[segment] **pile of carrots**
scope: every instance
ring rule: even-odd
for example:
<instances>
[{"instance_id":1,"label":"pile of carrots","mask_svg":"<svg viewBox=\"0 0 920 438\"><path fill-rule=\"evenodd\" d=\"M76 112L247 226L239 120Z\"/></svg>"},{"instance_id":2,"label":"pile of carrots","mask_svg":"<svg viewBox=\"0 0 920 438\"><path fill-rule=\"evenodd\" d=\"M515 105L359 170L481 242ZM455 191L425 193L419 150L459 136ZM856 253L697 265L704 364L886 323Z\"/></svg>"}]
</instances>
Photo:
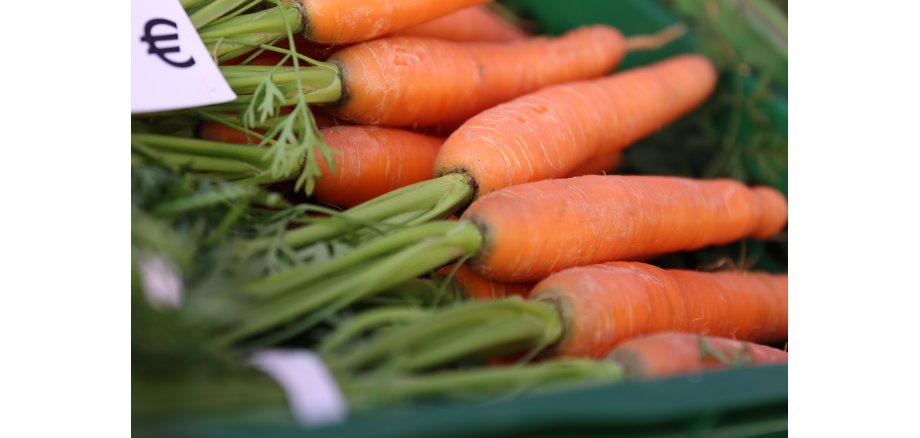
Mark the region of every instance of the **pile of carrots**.
<instances>
[{"instance_id":1,"label":"pile of carrots","mask_svg":"<svg viewBox=\"0 0 920 438\"><path fill-rule=\"evenodd\" d=\"M706 180L664 175L616 175L625 149L704 104L717 86L717 68L703 55L681 55L647 66L615 71L631 44L617 29L602 25L583 27L557 37L532 36L496 14L484 1L307 0L271 2L254 9L246 2L191 0L182 2L212 51L239 98L236 102L169 115L193 121L193 136L155 128L132 133L132 150L138 166L160 166L194 178L211 178L261 193L279 193L298 218L268 234L233 227L225 216L217 227L234 237L212 247L230 267L219 273L239 288L227 296L233 310L205 329L206 347L238 358L268 347L308 347L317 352L354 404L372 387L393 390L391 400L452 394L456 367L478 364L456 380L483 387L482 397L501 395L515 371L533 385L662 378L735 367L787 362L787 275L736 271L707 272L656 268L654 257L749 239L770 239L784 232L787 219L786 199L778 190L727 179ZM279 210L262 204L236 215L255 222ZM405 381L401 390L381 383L395 374ZM213 47L219 35L237 46ZM291 154L292 159L279 162L274 152ZM264 260L280 261L268 269L258 263Z\"/></svg>"}]
</instances>

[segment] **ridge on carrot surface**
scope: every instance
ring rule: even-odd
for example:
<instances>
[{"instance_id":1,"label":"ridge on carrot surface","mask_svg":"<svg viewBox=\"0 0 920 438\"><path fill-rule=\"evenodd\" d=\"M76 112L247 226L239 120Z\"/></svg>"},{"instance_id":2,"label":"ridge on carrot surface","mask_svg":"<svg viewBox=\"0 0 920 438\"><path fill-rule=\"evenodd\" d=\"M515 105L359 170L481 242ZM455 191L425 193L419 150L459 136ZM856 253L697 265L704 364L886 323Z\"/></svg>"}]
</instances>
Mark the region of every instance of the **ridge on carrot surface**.
<instances>
[{"instance_id":1,"label":"ridge on carrot surface","mask_svg":"<svg viewBox=\"0 0 920 438\"><path fill-rule=\"evenodd\" d=\"M628 339L617 346L607 357L623 366L628 378L633 379L650 379L698 373L733 367L787 363L788 355L785 351L763 345L715 336L703 336L695 333L679 332L662 332Z\"/></svg>"},{"instance_id":2,"label":"ridge on carrot surface","mask_svg":"<svg viewBox=\"0 0 920 438\"><path fill-rule=\"evenodd\" d=\"M595 157L612 154L655 131L699 105L713 91L716 81L716 71L709 61L698 55L682 55L648 66L620 72L608 78L553 86L486 110L470 119L450 136L438 155L435 167L436 175L454 172L470 173L478 188L477 196L482 196L503 187L566 175Z\"/></svg>"},{"instance_id":3,"label":"ridge on carrot surface","mask_svg":"<svg viewBox=\"0 0 920 438\"><path fill-rule=\"evenodd\" d=\"M773 189L764 187L752 189L734 180L699 180L677 177L653 176L590 175L565 179L541 181L504 188L474 201L460 218L475 222L483 232L483 248L469 263L474 270L493 280L512 282L540 280L550 273L573 266L643 257L722 244L749 237L767 238L781 231L786 222L786 202L784 197Z\"/></svg>"}]
</instances>

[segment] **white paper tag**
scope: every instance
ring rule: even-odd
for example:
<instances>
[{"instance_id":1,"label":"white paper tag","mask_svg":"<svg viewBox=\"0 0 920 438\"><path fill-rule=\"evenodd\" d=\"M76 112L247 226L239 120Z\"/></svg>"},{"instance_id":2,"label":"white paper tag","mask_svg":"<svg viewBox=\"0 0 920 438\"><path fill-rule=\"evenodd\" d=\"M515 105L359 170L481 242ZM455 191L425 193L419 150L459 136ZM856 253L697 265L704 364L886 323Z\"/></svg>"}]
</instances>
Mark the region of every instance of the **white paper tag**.
<instances>
[{"instance_id":1,"label":"white paper tag","mask_svg":"<svg viewBox=\"0 0 920 438\"><path fill-rule=\"evenodd\" d=\"M181 269L164 256L144 252L138 255L137 264L141 279L145 296L149 304L155 309L176 308L181 307L183 296L183 285Z\"/></svg>"},{"instance_id":2,"label":"white paper tag","mask_svg":"<svg viewBox=\"0 0 920 438\"><path fill-rule=\"evenodd\" d=\"M132 0L132 113L142 113L195 107L230 101L237 97L221 74L178 0Z\"/></svg>"},{"instance_id":3,"label":"white paper tag","mask_svg":"<svg viewBox=\"0 0 920 438\"><path fill-rule=\"evenodd\" d=\"M259 351L252 356L250 363L270 376L281 386L286 393L293 416L301 424L307 426L319 426L333 424L343 421L347 413L347 404L334 378L320 358L308 350L267 349Z\"/></svg>"}]
</instances>

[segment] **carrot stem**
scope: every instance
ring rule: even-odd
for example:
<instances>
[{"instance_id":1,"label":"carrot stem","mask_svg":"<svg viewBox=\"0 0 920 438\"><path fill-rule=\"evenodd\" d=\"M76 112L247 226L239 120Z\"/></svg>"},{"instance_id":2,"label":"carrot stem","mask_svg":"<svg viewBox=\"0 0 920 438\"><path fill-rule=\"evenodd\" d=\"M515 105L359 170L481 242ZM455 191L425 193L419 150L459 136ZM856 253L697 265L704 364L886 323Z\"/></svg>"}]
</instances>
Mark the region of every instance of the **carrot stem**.
<instances>
[{"instance_id":1,"label":"carrot stem","mask_svg":"<svg viewBox=\"0 0 920 438\"><path fill-rule=\"evenodd\" d=\"M255 168L250 164L236 160L184 154L164 152L156 155L170 165L177 167L183 167L189 170L211 172L222 174L256 174L260 172L260 169Z\"/></svg>"},{"instance_id":2,"label":"carrot stem","mask_svg":"<svg viewBox=\"0 0 920 438\"><path fill-rule=\"evenodd\" d=\"M241 341L285 323L290 323L284 329L255 340L246 348L254 348L279 342L306 330L355 302L432 271L456 259L477 252L482 243L478 229L469 222L445 222L440 236L424 236L417 242L385 256L377 258L368 263L347 267L292 292L259 302L249 309L236 326L216 341L218 346L224 346Z\"/></svg>"},{"instance_id":3,"label":"carrot stem","mask_svg":"<svg viewBox=\"0 0 920 438\"><path fill-rule=\"evenodd\" d=\"M435 307L442 303L451 302L461 297L450 285L433 279L415 278L384 291L365 301L369 306L413 306L427 308Z\"/></svg>"},{"instance_id":4,"label":"carrot stem","mask_svg":"<svg viewBox=\"0 0 920 438\"><path fill-rule=\"evenodd\" d=\"M195 28L198 29L212 22L249 0L213 0L208 3L189 15L189 19Z\"/></svg>"},{"instance_id":5,"label":"carrot stem","mask_svg":"<svg viewBox=\"0 0 920 438\"><path fill-rule=\"evenodd\" d=\"M262 168L266 168L270 165L270 161L263 158L265 151L255 147L243 145L190 138L169 136L152 134L132 133L131 138L131 143L138 143L156 150L192 155L238 160Z\"/></svg>"},{"instance_id":6,"label":"carrot stem","mask_svg":"<svg viewBox=\"0 0 920 438\"><path fill-rule=\"evenodd\" d=\"M553 304L540 301L525 301L518 296L501 300L463 302L431 317L418 319L410 323L381 333L342 356L329 358L330 366L342 372L354 372L373 366L401 371L416 371L449 363L475 355L479 356L491 353L507 354L546 348L562 339L563 329L561 317Z\"/></svg>"},{"instance_id":7,"label":"carrot stem","mask_svg":"<svg viewBox=\"0 0 920 438\"><path fill-rule=\"evenodd\" d=\"M199 35L210 53L219 61L224 61L232 59L256 48L262 44L268 44L285 36L287 27L291 27L295 33L302 31L303 27L303 15L294 2L282 4L262 11L245 14L223 20L203 27L199 29Z\"/></svg>"},{"instance_id":8,"label":"carrot stem","mask_svg":"<svg viewBox=\"0 0 920 438\"><path fill-rule=\"evenodd\" d=\"M206 3L209 0L180 0L180 3L186 11L197 8Z\"/></svg>"},{"instance_id":9,"label":"carrot stem","mask_svg":"<svg viewBox=\"0 0 920 438\"><path fill-rule=\"evenodd\" d=\"M281 5L256 12L242 15L199 29L199 35L205 43L223 38L230 38L240 36L273 34L276 38L285 35L285 23L290 24L292 29L295 33L300 32L303 28L301 11L293 4L281 4Z\"/></svg>"},{"instance_id":10,"label":"carrot stem","mask_svg":"<svg viewBox=\"0 0 920 438\"><path fill-rule=\"evenodd\" d=\"M341 82L337 68L324 66L302 67L297 71L290 67L274 67L256 66L225 66L220 68L222 74L231 88L238 94L250 94L255 92L260 83L264 81L266 75L270 75L274 84L280 88L284 87L291 88L299 78L303 87L304 96L308 103L330 103L338 101L341 97ZM243 102L244 100L239 99L234 102Z\"/></svg>"},{"instance_id":11,"label":"carrot stem","mask_svg":"<svg viewBox=\"0 0 920 438\"><path fill-rule=\"evenodd\" d=\"M458 222L448 221L440 221L420 225L395 232L377 239L359 247L355 250L334 258L320 265L303 265L294 267L267 277L251 284L246 288L255 295L265 297L271 297L287 293L322 278L355 266L359 266L362 262L394 252L411 244L426 239L440 237L455 231L458 226Z\"/></svg>"},{"instance_id":12,"label":"carrot stem","mask_svg":"<svg viewBox=\"0 0 920 438\"><path fill-rule=\"evenodd\" d=\"M342 388L351 406L357 409L373 406L402 402L430 397L449 398L473 398L498 395L509 396L533 390L545 390L552 387L585 383L611 383L624 381L623 368L616 363L578 359L564 359L517 367L482 367L414 376L372 376L356 379L342 379Z\"/></svg>"},{"instance_id":13,"label":"carrot stem","mask_svg":"<svg viewBox=\"0 0 920 438\"><path fill-rule=\"evenodd\" d=\"M457 173L418 183L395 190L347 210L332 220L325 220L286 232L282 238L284 245L296 248L339 236L372 223L387 222L391 226L402 225L410 226L423 223L435 219L444 218L471 201L473 193L468 175ZM254 253L271 247L276 237L267 237L244 244L240 254Z\"/></svg>"},{"instance_id":14,"label":"carrot stem","mask_svg":"<svg viewBox=\"0 0 920 438\"><path fill-rule=\"evenodd\" d=\"M383 307L369 310L358 314L339 326L331 333L325 336L321 344L316 350L320 355L327 355L359 335L377 327L401 323L414 320L429 313L425 310L415 307Z\"/></svg>"}]
</instances>

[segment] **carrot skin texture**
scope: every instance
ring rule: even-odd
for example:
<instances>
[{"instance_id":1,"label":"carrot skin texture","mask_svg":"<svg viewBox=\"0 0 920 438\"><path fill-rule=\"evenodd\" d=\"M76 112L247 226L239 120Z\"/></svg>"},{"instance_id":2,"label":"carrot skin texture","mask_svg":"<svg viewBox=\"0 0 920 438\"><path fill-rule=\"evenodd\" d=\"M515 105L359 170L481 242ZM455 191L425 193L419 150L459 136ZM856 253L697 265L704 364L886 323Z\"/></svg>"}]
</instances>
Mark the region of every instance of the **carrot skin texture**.
<instances>
[{"instance_id":1,"label":"carrot skin texture","mask_svg":"<svg viewBox=\"0 0 920 438\"><path fill-rule=\"evenodd\" d=\"M552 86L483 111L470 119L450 136L439 153L435 166L435 175L465 171L478 184L477 198L501 188L523 183L571 175L574 170L594 158L614 154L686 113L703 102L713 91L717 79L715 67L705 58L695 55L682 55L648 66L621 72L605 78Z\"/></svg>"},{"instance_id":2,"label":"carrot skin texture","mask_svg":"<svg viewBox=\"0 0 920 438\"><path fill-rule=\"evenodd\" d=\"M619 343L636 336L657 332L676 331L726 337L753 342L769 343L786 339L788 322L788 280L786 275L733 272L702 272L679 270L664 270L651 265L635 262L611 262L602 264L572 268L552 275L537 284L531 292L529 300L554 300L562 310L566 331L564 338L553 350L557 355L601 358L609 354Z\"/></svg>"},{"instance_id":3,"label":"carrot skin texture","mask_svg":"<svg viewBox=\"0 0 920 438\"><path fill-rule=\"evenodd\" d=\"M502 19L485 7L478 5L459 10L443 17L397 32L395 35L423 37L465 42L477 41L484 42L509 42L525 40L528 36L526 33Z\"/></svg>"},{"instance_id":4,"label":"carrot skin texture","mask_svg":"<svg viewBox=\"0 0 920 438\"><path fill-rule=\"evenodd\" d=\"M468 263L480 274L493 280L509 282L537 281L552 273L571 267L650 256L726 243L748 237L768 235L782 228L785 223L786 202L781 194L764 196L757 193L773 193L774 189L764 188L757 192L734 180L696 180L687 178L660 176L587 175L565 179L547 180L505 188L474 201L461 217L477 224L484 233L483 249Z\"/></svg>"},{"instance_id":5,"label":"carrot skin texture","mask_svg":"<svg viewBox=\"0 0 920 438\"><path fill-rule=\"evenodd\" d=\"M558 38L537 37L515 43L462 43L425 38L394 36L354 45L335 53L328 61L340 65L346 96L339 105L330 107L330 111L337 117L364 124L395 126L421 126L464 121L479 112L500 103L553 84L598 77L613 69L625 55L625 41L619 31L607 26L591 26L572 31Z\"/></svg>"},{"instance_id":6,"label":"carrot skin texture","mask_svg":"<svg viewBox=\"0 0 920 438\"><path fill-rule=\"evenodd\" d=\"M342 152L335 159L336 172L331 172L324 158L317 154L317 160L323 175L317 183L313 195L317 200L342 207L352 207L396 189L431 178L430 170L436 154L444 139L399 129L370 126L340 126L322 129L321 133L329 146Z\"/></svg>"},{"instance_id":7,"label":"carrot skin texture","mask_svg":"<svg viewBox=\"0 0 920 438\"><path fill-rule=\"evenodd\" d=\"M466 7L487 2L489 0L440 0L436 1L424 0L300 0L305 14L304 36L313 41L334 44L350 43L368 40L439 18Z\"/></svg>"},{"instance_id":8,"label":"carrot skin texture","mask_svg":"<svg viewBox=\"0 0 920 438\"><path fill-rule=\"evenodd\" d=\"M695 374L713 370L723 369L731 367L700 348L701 335L681 332L664 332L637 337L624 341L611 352L608 357L624 366L627 377L633 379L652 379L682 375ZM703 336L702 340L712 349L717 351L731 361L736 353L743 356L743 365L763 365L788 363L788 352L767 346L714 336Z\"/></svg>"},{"instance_id":9,"label":"carrot skin texture","mask_svg":"<svg viewBox=\"0 0 920 438\"><path fill-rule=\"evenodd\" d=\"M313 197L320 202L345 207L351 207L393 190L431 178L430 170L436 154L444 139L399 129L370 126L334 126L320 129L326 144L341 153L334 156L336 171L332 172L323 156L317 150L316 159L323 176L316 180ZM244 144L258 144L259 140L242 132L217 123L207 122L201 124L199 136L210 140Z\"/></svg>"},{"instance_id":10,"label":"carrot skin texture","mask_svg":"<svg viewBox=\"0 0 920 438\"><path fill-rule=\"evenodd\" d=\"M465 264L460 266L452 280L452 285L463 293L463 295L469 298L481 300L486 300L497 299L512 296L518 296L525 297L534 285L533 283L508 283L492 281L477 274Z\"/></svg>"}]
</instances>

